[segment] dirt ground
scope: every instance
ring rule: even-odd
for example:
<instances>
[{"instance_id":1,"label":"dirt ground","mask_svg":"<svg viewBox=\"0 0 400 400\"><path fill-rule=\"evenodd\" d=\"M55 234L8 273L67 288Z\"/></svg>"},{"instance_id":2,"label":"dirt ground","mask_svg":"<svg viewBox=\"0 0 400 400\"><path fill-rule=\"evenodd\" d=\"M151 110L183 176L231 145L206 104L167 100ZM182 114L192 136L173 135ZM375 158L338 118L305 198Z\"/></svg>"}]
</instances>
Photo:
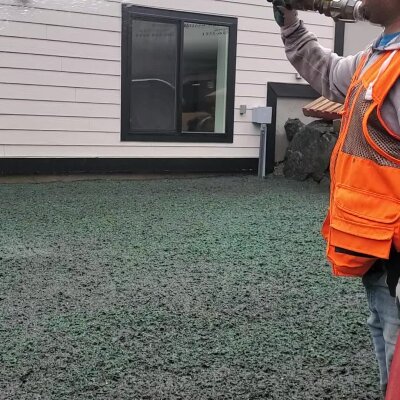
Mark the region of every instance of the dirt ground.
<instances>
[{"instance_id":1,"label":"dirt ground","mask_svg":"<svg viewBox=\"0 0 400 400\"><path fill-rule=\"evenodd\" d=\"M0 399L25 400L181 399L370 400L379 398L378 373L366 324L367 308L362 285L358 280L332 278L324 256L324 245L319 233L328 198L327 187L310 182L301 183L274 177L261 181L252 176L135 180L113 180L35 183L9 183L0 185Z\"/></svg>"}]
</instances>

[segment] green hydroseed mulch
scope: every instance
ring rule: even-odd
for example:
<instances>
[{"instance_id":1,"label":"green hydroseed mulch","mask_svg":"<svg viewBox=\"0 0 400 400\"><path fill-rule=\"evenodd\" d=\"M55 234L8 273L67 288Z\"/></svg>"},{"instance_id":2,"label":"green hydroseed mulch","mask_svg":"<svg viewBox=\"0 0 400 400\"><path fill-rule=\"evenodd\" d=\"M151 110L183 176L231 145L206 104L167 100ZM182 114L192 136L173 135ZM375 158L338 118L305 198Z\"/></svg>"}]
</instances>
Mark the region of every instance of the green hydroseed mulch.
<instances>
[{"instance_id":1,"label":"green hydroseed mulch","mask_svg":"<svg viewBox=\"0 0 400 400\"><path fill-rule=\"evenodd\" d=\"M324 244L318 233L327 203L327 188L313 183L300 183L276 177L261 181L252 176L210 178L0 185L0 399L66 399L269 399L292 400L379 399L378 373L365 320L368 314L361 281L332 278L324 257Z\"/></svg>"}]
</instances>

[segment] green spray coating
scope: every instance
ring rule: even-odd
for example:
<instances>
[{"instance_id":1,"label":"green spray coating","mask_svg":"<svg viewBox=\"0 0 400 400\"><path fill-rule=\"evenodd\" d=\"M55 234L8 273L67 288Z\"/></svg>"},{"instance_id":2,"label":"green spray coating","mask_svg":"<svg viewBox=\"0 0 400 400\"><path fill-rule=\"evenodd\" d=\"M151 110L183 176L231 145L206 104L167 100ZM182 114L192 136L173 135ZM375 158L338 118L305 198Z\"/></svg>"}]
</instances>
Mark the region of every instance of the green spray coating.
<instances>
[{"instance_id":1,"label":"green spray coating","mask_svg":"<svg viewBox=\"0 0 400 400\"><path fill-rule=\"evenodd\" d=\"M299 183L276 177L261 181L252 176L195 179L177 179L4 185L0 185L0 399L49 399L53 400L92 399L290 399L295 400L378 399L378 374L365 321L367 314L365 296L359 280L333 279L324 258L324 244L318 233L328 200L328 188L312 183Z\"/></svg>"}]
</instances>

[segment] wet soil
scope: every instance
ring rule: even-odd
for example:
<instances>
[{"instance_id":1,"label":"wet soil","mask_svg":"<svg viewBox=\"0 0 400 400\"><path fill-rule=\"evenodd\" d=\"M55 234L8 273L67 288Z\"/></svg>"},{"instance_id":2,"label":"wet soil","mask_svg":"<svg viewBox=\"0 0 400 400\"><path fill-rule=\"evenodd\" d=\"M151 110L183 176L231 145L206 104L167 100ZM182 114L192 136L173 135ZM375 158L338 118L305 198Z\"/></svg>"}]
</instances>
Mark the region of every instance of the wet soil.
<instances>
[{"instance_id":1,"label":"wet soil","mask_svg":"<svg viewBox=\"0 0 400 400\"><path fill-rule=\"evenodd\" d=\"M367 308L361 281L332 278L324 256L324 245L319 233L328 198L327 187L310 182L300 183L273 176L262 182L252 176L177 179L84 181L34 184L0 184L0 399L24 400L123 399L206 399L375 400L379 398L378 373L366 324Z\"/></svg>"}]
</instances>

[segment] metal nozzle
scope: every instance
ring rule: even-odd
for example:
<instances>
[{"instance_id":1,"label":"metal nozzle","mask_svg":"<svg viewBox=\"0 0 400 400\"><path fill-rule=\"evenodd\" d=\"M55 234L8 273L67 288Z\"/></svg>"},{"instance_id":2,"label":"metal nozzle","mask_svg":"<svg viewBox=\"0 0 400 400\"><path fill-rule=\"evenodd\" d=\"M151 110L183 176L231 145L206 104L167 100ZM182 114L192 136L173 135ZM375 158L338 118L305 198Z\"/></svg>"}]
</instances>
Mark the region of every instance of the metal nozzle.
<instances>
[{"instance_id":1,"label":"metal nozzle","mask_svg":"<svg viewBox=\"0 0 400 400\"><path fill-rule=\"evenodd\" d=\"M315 11L337 20L352 22L363 20L365 20L364 8L361 0L294 0L293 5L293 9L308 11Z\"/></svg>"}]
</instances>

